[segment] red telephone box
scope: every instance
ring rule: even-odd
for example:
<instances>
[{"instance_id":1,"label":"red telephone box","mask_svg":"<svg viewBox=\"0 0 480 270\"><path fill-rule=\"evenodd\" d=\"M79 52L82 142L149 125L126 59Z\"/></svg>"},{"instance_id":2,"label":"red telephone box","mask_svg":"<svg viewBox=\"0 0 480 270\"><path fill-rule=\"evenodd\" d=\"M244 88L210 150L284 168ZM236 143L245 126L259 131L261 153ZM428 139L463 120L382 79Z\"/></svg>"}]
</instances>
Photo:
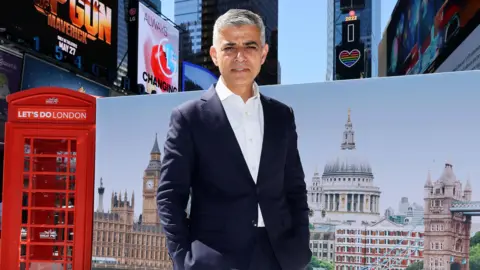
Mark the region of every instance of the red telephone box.
<instances>
[{"instance_id":1,"label":"red telephone box","mask_svg":"<svg viewBox=\"0 0 480 270\"><path fill-rule=\"evenodd\" d=\"M0 269L56 270L65 269L82 270L91 269L94 186L96 97L68 89L52 87L42 87L19 92L6 96L9 105L5 139L5 165L4 169L2 235Z\"/></svg>"}]
</instances>

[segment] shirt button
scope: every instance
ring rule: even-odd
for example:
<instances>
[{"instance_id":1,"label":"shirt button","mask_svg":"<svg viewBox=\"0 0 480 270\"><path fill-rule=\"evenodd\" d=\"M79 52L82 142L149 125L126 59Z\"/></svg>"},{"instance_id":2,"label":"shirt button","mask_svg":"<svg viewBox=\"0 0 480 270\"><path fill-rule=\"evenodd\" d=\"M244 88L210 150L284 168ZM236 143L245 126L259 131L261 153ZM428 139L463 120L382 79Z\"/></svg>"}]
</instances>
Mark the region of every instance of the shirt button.
<instances>
[{"instance_id":1,"label":"shirt button","mask_svg":"<svg viewBox=\"0 0 480 270\"><path fill-rule=\"evenodd\" d=\"M249 138L249 142L253 142L253 139L251 138Z\"/></svg>"}]
</instances>

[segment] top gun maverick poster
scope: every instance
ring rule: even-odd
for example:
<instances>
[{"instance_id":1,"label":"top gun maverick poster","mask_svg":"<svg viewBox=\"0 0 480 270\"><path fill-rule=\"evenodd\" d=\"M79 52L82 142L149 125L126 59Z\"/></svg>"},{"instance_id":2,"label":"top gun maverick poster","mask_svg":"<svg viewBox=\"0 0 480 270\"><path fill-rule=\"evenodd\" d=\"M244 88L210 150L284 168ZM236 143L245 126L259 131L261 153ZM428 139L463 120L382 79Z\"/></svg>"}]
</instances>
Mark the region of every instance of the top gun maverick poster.
<instances>
[{"instance_id":1,"label":"top gun maverick poster","mask_svg":"<svg viewBox=\"0 0 480 270\"><path fill-rule=\"evenodd\" d=\"M17 0L11 1L0 10L0 28L4 27L14 41L23 40L27 45L43 54L48 55L59 61L66 62L75 66L86 72L99 76L105 76L116 70L117 46L117 31L118 9L116 0Z\"/></svg>"}]
</instances>

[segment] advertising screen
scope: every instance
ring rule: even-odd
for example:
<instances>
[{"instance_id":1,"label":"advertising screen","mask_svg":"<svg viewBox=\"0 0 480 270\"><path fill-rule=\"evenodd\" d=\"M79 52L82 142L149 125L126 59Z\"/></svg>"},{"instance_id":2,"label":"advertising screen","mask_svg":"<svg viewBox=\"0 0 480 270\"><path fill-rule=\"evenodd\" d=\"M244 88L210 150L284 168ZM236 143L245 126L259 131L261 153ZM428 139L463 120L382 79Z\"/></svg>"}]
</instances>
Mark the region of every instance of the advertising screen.
<instances>
[{"instance_id":1,"label":"advertising screen","mask_svg":"<svg viewBox=\"0 0 480 270\"><path fill-rule=\"evenodd\" d=\"M336 80L349 79L357 79L362 77L365 70L364 63L364 43L348 43L345 45L340 45L336 46Z\"/></svg>"},{"instance_id":2,"label":"advertising screen","mask_svg":"<svg viewBox=\"0 0 480 270\"><path fill-rule=\"evenodd\" d=\"M455 197L463 196L466 183L474 190L470 195L472 201L480 201L480 188L478 158L480 143L475 137L480 110L478 103L480 92L459 85L480 83L480 71L415 76L405 76L375 80L358 80L288 85L260 86L260 93L290 105L295 115L299 156L302 164L308 199L312 231L310 243L315 244L318 239L325 237L337 250L335 256L316 254L306 269L318 269L314 261L325 260L324 269L404 269L418 261L428 260L431 235L424 235L425 226L439 217L424 215L423 207L436 199L433 185L425 192L426 183L434 183L437 188L446 179L459 187ZM238 223L251 223L251 217L219 202L214 210L205 211L203 204L206 200L215 201L228 197L256 196L258 192L240 179L252 182L229 123L207 117L207 107L210 117L223 112L205 106L198 110L195 122L188 131L192 138L182 145L182 158L187 159L195 166L189 166L187 162L173 166L169 159L174 155L166 153L165 149L178 149L173 146L177 132L170 129L181 126L171 122L172 111L183 103L207 97L203 90L178 94L129 96L122 98L104 98L98 100L95 169L95 189L93 228L98 240L93 242L92 251L93 269L103 269L110 263L113 269L140 269L146 265L149 270L173 269L166 245L164 229L172 228L171 215L159 219L156 196L158 185L166 178L159 178L163 173L178 169L192 177L191 183L175 186L170 194L181 203L175 205L189 214L187 220L183 212L179 215L184 222L173 226L187 228L187 247L207 246L220 254L229 254L230 244L238 240ZM260 164L258 183L279 180L271 175L277 174L285 159L281 149L287 136L280 124L270 136L279 143L264 144L262 152L270 154ZM361 238L368 242L393 241L391 249L377 243L379 260L365 261L360 268L357 261L345 259L353 256L364 258L365 250L353 248L350 241L337 241L336 233L350 230L348 237ZM409 197L405 209L411 206L413 213L408 225L392 217L397 211L385 216L386 210L398 206L404 197ZM131 251L122 256L106 257L103 249L114 249L120 246ZM205 238L195 237L188 228L201 223L208 223L204 230L198 230ZM192 208L188 209L188 190L191 185L194 195L209 191L211 196L190 196ZM281 115L265 114L265 121L281 123ZM232 175L227 186L223 178L214 176L225 173ZM128 239L139 239L146 236L158 240L136 242ZM457 222L457 216L446 215L445 222ZM207 267L202 269L240 269L234 266L228 265L224 268ZM378 236L379 228L395 233ZM297 245L283 256L295 256ZM118 234L118 242L110 241L112 232ZM153 249L159 255L143 256ZM232 140L225 138L225 131L231 132ZM225 241L207 241L222 236ZM406 234L409 240L404 245L395 243L405 241ZM118 121L118 111L122 111L122 120ZM469 241L465 231L462 241ZM214 177L202 177L208 172Z\"/></svg>"},{"instance_id":3,"label":"advertising screen","mask_svg":"<svg viewBox=\"0 0 480 270\"><path fill-rule=\"evenodd\" d=\"M182 65L183 67L182 79L182 83L183 91L205 90L209 88L210 86L218 81L218 77L211 72L207 69L189 62L183 61Z\"/></svg>"},{"instance_id":4,"label":"advertising screen","mask_svg":"<svg viewBox=\"0 0 480 270\"><path fill-rule=\"evenodd\" d=\"M0 50L0 149L3 149L4 135L4 125L8 115L8 111L6 99L6 96L19 90L22 70L22 58L21 58Z\"/></svg>"},{"instance_id":5,"label":"advertising screen","mask_svg":"<svg viewBox=\"0 0 480 270\"><path fill-rule=\"evenodd\" d=\"M179 74L179 61L178 57L179 49L179 31L171 24L162 18L143 4L139 2L138 27L138 56L137 83L143 85L147 93L161 93L178 92Z\"/></svg>"},{"instance_id":6,"label":"advertising screen","mask_svg":"<svg viewBox=\"0 0 480 270\"><path fill-rule=\"evenodd\" d=\"M26 0L9 1L8 8L3 8L0 12L2 23L6 28L7 33L11 34L14 38L23 40L35 50L52 57L59 61L66 62L94 75L105 77L116 71L118 10L116 0L104 0L82 1L71 0L67 1Z\"/></svg>"},{"instance_id":7,"label":"advertising screen","mask_svg":"<svg viewBox=\"0 0 480 270\"><path fill-rule=\"evenodd\" d=\"M21 89L24 90L44 86L52 86L68 88L76 91L80 91L98 97L105 97L109 96L110 90L109 88L96 83L53 65L29 55L25 55L23 75Z\"/></svg>"},{"instance_id":8,"label":"advertising screen","mask_svg":"<svg viewBox=\"0 0 480 270\"><path fill-rule=\"evenodd\" d=\"M465 40L476 29L480 22L480 0L434 0L426 1L400 0L392 15L391 21L387 28L387 76L430 73L435 72ZM478 38L475 43L470 42L470 46L462 48L462 53L453 59L448 66L441 71L449 71L475 69L465 67L473 65L464 63L472 61L468 57L479 43Z\"/></svg>"}]
</instances>

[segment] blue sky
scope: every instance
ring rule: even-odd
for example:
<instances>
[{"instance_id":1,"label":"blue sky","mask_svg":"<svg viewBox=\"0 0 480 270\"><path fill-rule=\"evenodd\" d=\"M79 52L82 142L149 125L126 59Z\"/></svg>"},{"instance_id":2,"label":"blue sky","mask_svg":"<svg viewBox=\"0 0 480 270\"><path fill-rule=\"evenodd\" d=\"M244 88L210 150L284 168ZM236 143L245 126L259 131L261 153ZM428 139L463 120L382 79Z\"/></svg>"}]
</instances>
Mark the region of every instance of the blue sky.
<instances>
[{"instance_id":1,"label":"blue sky","mask_svg":"<svg viewBox=\"0 0 480 270\"><path fill-rule=\"evenodd\" d=\"M340 145L348 108L352 109L352 117L358 151L370 161L375 177L375 182L381 189L381 211L392 205L396 210L401 197L408 196L411 201L423 204L423 187L429 169L435 181L441 175L446 159L453 163L454 171L459 179L464 180L469 176L474 190L473 199L480 200L480 171L478 156L480 152L480 142L477 135L480 130L477 124L480 113L478 103L480 93L470 86L480 84L480 71L415 76L292 85L262 87L262 92L291 105L295 111L299 138L299 148L306 176L306 181L309 185L316 166L322 171L326 161L335 157L340 150ZM97 185L101 176L106 187L105 207L109 209L109 199L112 191L135 192L137 205L134 211L137 216L141 211L142 183L143 171L147 167L156 132L161 146L164 142L171 110L184 101L198 97L203 92L107 98L98 100L96 173ZM95 197L95 208L98 203L98 196Z\"/></svg>"},{"instance_id":2,"label":"blue sky","mask_svg":"<svg viewBox=\"0 0 480 270\"><path fill-rule=\"evenodd\" d=\"M327 1L323 0L279 0L279 60L281 64L281 80L282 84L321 82L325 81L325 77L327 56L327 45L326 41L327 31ZM398 0L381 0L381 25L382 32L390 18L391 13L397 1ZM174 0L162 0L162 13L174 21ZM302 44L295 46L290 46L292 37L294 37L296 44Z\"/></svg>"}]
</instances>

